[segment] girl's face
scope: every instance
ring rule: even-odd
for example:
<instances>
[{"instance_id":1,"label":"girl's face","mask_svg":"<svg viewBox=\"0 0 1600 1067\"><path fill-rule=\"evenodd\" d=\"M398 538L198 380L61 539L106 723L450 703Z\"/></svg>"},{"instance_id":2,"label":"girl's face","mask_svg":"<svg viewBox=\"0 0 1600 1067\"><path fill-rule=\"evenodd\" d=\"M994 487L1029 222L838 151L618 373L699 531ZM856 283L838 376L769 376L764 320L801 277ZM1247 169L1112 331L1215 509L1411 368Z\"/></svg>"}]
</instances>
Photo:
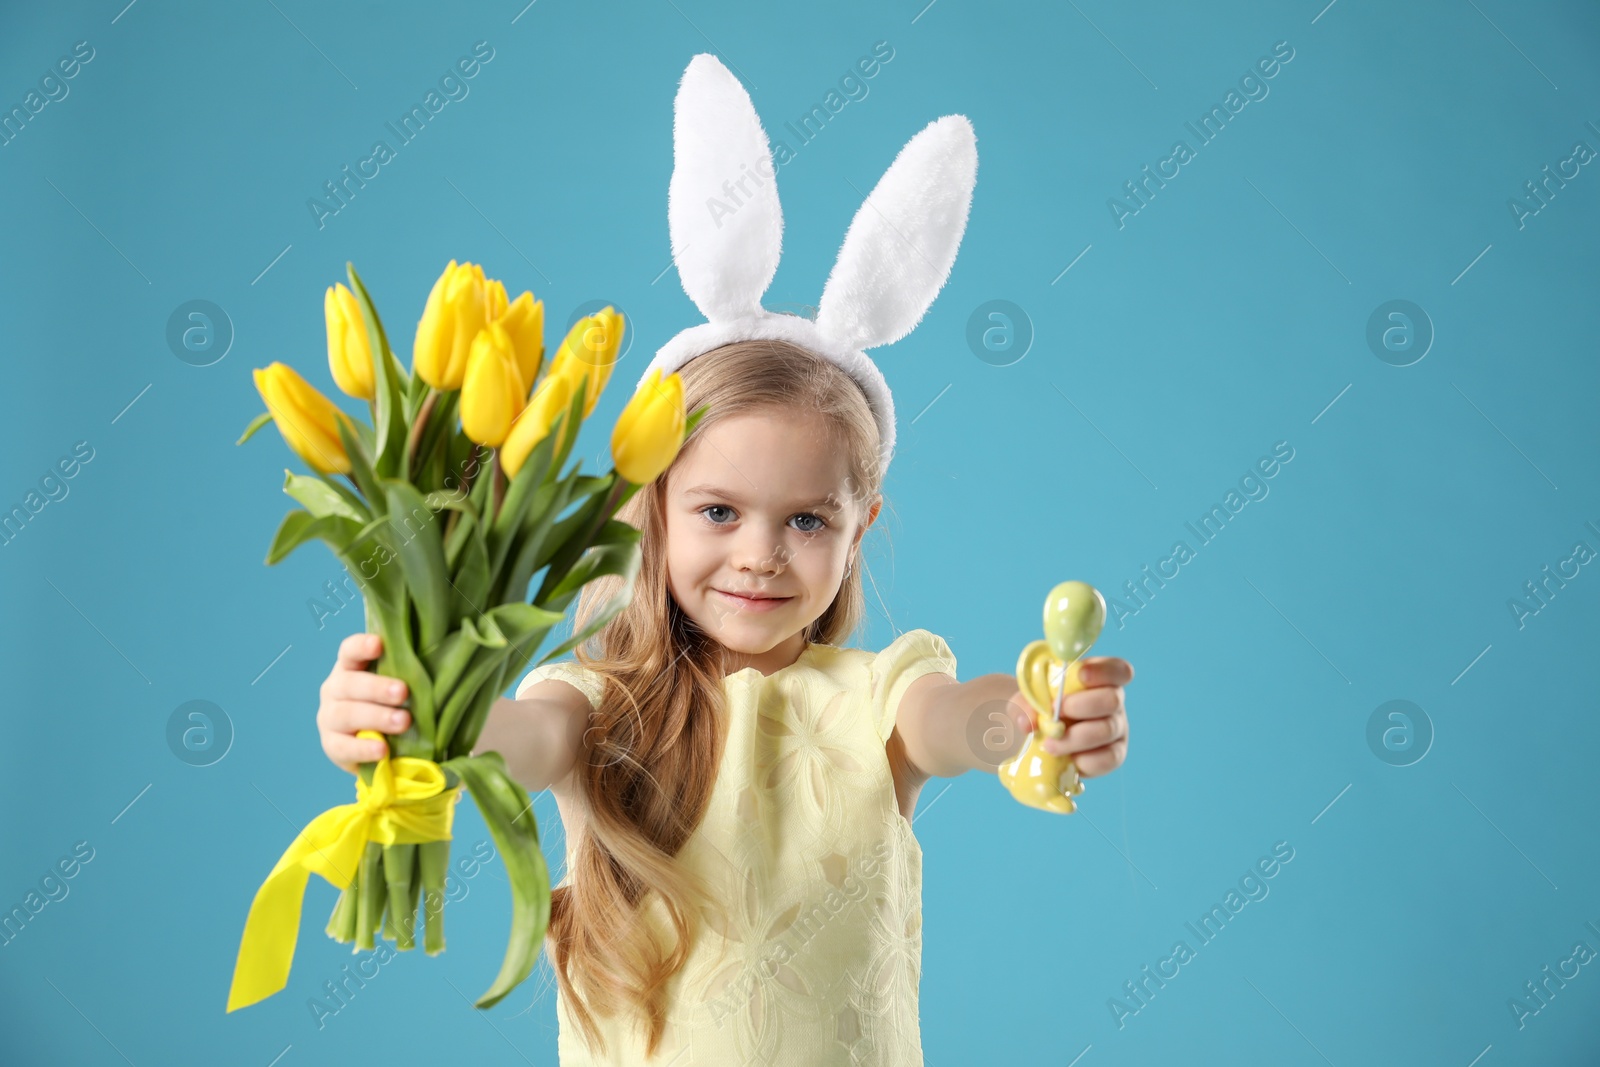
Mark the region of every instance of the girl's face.
<instances>
[{"instance_id":1,"label":"girl's face","mask_svg":"<svg viewBox=\"0 0 1600 1067\"><path fill-rule=\"evenodd\" d=\"M678 459L669 475L666 493L667 566L669 590L684 613L734 655L730 659L768 673L791 663L804 646L803 630L833 603L854 548L879 511L879 501L860 501L842 451L817 417L770 410L727 418L708 428Z\"/></svg>"}]
</instances>

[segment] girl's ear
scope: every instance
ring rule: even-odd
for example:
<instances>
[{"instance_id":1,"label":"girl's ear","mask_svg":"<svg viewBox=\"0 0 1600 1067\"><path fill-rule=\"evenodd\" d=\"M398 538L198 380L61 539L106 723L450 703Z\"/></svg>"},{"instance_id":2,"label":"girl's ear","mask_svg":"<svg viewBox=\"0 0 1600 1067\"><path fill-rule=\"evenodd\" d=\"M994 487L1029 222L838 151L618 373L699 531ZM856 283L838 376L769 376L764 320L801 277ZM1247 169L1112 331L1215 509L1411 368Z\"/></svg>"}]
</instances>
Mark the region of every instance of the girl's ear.
<instances>
[{"instance_id":1,"label":"girl's ear","mask_svg":"<svg viewBox=\"0 0 1600 1067\"><path fill-rule=\"evenodd\" d=\"M905 144L854 217L824 289L815 325L824 336L850 350L863 350L896 342L916 326L947 279L965 229L977 168L974 130L965 115L949 115L936 119Z\"/></svg>"},{"instance_id":2,"label":"girl's ear","mask_svg":"<svg viewBox=\"0 0 1600 1067\"><path fill-rule=\"evenodd\" d=\"M697 54L686 68L675 100L674 167L669 186L668 216L673 259L685 291L711 323L761 313L761 298L775 274L781 251L782 219L769 143L752 103L743 86L713 54Z\"/></svg>"},{"instance_id":3,"label":"girl's ear","mask_svg":"<svg viewBox=\"0 0 1600 1067\"><path fill-rule=\"evenodd\" d=\"M875 523L882 506L882 497L880 493L866 508L865 521L856 541Z\"/></svg>"}]
</instances>

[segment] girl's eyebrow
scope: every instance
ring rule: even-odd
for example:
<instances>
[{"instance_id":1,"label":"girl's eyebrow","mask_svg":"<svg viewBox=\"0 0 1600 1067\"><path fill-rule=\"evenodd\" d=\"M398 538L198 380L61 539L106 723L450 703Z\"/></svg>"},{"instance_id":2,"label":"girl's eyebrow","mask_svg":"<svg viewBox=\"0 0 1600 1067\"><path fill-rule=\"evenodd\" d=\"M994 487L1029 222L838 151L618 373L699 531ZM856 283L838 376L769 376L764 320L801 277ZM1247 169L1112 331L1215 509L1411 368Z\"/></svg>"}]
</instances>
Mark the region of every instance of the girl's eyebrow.
<instances>
[{"instance_id":1,"label":"girl's eyebrow","mask_svg":"<svg viewBox=\"0 0 1600 1067\"><path fill-rule=\"evenodd\" d=\"M738 496L720 487L709 484L702 484L687 488L684 492L685 496L703 495L731 501L735 503L744 503ZM834 495L807 502L799 502L792 506L798 507L816 507L835 504L837 499Z\"/></svg>"}]
</instances>

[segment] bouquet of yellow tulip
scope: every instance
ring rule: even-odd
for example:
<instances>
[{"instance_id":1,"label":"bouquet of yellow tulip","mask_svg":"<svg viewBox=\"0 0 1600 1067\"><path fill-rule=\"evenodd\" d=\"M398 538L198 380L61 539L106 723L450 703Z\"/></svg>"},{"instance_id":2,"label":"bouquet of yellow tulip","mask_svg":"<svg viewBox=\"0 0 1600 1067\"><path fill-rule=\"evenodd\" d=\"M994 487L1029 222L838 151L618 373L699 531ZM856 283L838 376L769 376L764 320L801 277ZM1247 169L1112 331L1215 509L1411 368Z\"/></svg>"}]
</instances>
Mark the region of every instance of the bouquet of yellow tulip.
<instances>
[{"instance_id":1,"label":"bouquet of yellow tulip","mask_svg":"<svg viewBox=\"0 0 1600 1067\"><path fill-rule=\"evenodd\" d=\"M493 703L528 665L540 643L584 584L606 575L621 577L619 590L584 628L539 661L543 663L585 641L628 603L639 564L639 530L612 517L627 499L667 468L704 410L685 417L681 378L653 373L627 405L611 434L614 468L601 478L563 469L582 422L592 413L619 351L624 322L611 307L577 321L544 374L543 305L527 291L511 302L501 281L486 278L480 265L451 261L432 288L417 328L410 374L393 356L382 321L352 264L349 283L328 288L325 303L330 368L339 389L370 404L371 426L350 417L288 366L276 362L253 373L268 411L249 424L239 444L271 421L316 476L287 473L283 490L301 505L282 521L266 556L270 566L313 538L327 543L363 588L368 629L383 637L377 671L407 683L411 726L388 739L390 756L358 767L357 802L318 815L280 860L252 902L229 996L229 1012L268 997L287 985L306 880L315 872L342 890L326 932L357 951L374 949L379 932L402 950L413 949L420 900L427 954L444 951L443 910L451 818L462 785L471 793L507 865L512 891L512 931L500 973L476 1006L490 1008L530 974L547 929L551 889L529 798L496 752L471 753Z\"/></svg>"}]
</instances>

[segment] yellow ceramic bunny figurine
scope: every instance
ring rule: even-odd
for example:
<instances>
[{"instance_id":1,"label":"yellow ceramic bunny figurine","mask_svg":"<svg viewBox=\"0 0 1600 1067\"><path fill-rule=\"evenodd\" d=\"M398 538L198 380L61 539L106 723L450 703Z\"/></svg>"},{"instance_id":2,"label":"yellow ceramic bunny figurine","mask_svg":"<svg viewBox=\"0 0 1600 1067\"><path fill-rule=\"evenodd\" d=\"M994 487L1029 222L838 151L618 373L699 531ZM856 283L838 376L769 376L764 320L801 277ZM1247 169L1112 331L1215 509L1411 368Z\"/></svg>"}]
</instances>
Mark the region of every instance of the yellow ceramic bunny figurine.
<instances>
[{"instance_id":1,"label":"yellow ceramic bunny figurine","mask_svg":"<svg viewBox=\"0 0 1600 1067\"><path fill-rule=\"evenodd\" d=\"M1082 689L1077 668L1082 656L1098 637L1105 620L1105 604L1100 592L1085 583L1069 580L1052 589L1045 603L1044 624L1046 639L1031 642L1020 655L1016 671L1019 689L1037 714L1036 727L1029 735L1021 753L998 768L999 780L1021 804L1068 815L1077 809L1073 797L1083 792L1083 784L1071 756L1046 753L1042 744L1043 738L1059 738L1068 727L1059 717L1062 697Z\"/></svg>"}]
</instances>

